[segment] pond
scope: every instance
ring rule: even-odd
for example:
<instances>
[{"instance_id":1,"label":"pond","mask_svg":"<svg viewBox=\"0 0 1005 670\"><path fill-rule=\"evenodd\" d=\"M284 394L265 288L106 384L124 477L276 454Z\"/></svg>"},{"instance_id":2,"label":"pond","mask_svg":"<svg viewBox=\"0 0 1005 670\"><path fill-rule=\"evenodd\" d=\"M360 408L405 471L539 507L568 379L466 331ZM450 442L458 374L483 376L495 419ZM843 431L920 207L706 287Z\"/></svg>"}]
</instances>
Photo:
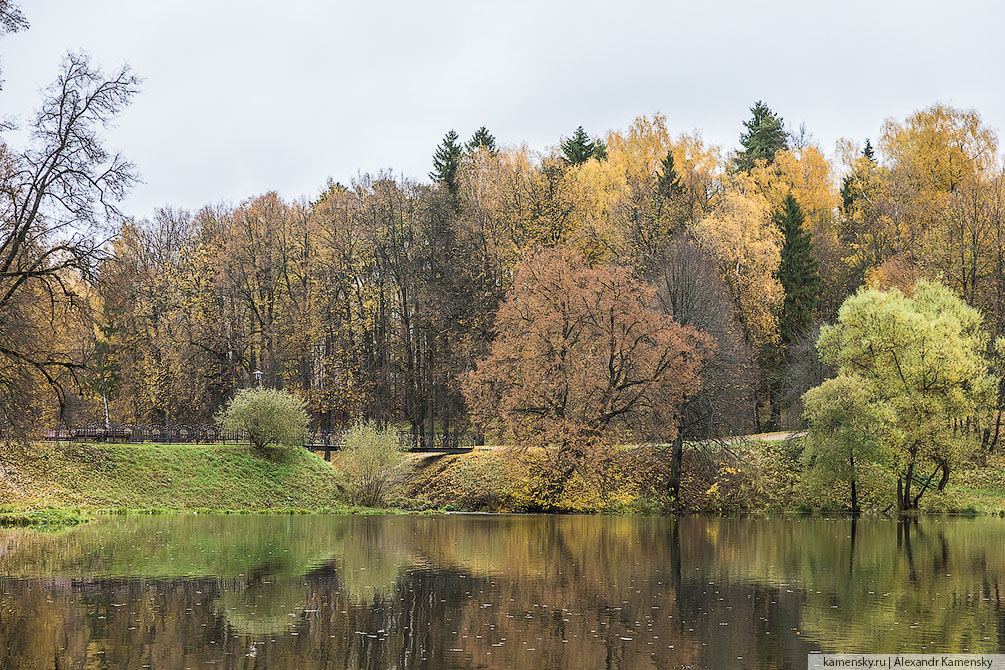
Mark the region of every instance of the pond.
<instances>
[{"instance_id":1,"label":"pond","mask_svg":"<svg viewBox=\"0 0 1005 670\"><path fill-rule=\"evenodd\" d=\"M748 519L576 516L179 516L113 518L52 535L13 529L0 534L0 668L433 668L805 668L809 652L1005 652L1005 519L927 519L903 523L881 519Z\"/></svg>"}]
</instances>

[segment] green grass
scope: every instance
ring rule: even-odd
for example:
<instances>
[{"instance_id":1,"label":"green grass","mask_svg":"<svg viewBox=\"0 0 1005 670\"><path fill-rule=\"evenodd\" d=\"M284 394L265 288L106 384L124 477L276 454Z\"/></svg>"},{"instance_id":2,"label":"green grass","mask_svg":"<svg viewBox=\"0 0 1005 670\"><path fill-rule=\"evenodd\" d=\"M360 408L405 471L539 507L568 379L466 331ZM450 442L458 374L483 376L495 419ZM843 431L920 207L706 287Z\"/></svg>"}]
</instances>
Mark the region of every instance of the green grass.
<instances>
[{"instance_id":1,"label":"green grass","mask_svg":"<svg viewBox=\"0 0 1005 670\"><path fill-rule=\"evenodd\" d=\"M286 515L316 513L352 514L377 512L348 506L342 496L339 473L320 457L301 448L258 450L246 445L89 444L36 444L26 453L3 453L10 480L0 479L0 526L27 526L48 530L64 529L99 515L192 512L222 514L268 513ZM688 490L699 497L689 509L727 512L841 508L845 494L802 482L803 470L785 441L754 441L733 447L745 453L743 472L719 482L720 501L705 500L713 481L698 481ZM462 456L442 456L422 464L393 498L401 506L428 509L510 509L499 502L525 485L519 472L510 469L502 451L477 451ZM995 456L985 468L972 464L955 469L945 493L928 492L922 500L922 508L932 513L959 512L996 515L1005 513L1005 458ZM871 508L880 509L893 500L892 480L879 478L874 492L863 480L860 493ZM625 497L638 497L638 492L624 490ZM609 505L595 511L612 511Z\"/></svg>"},{"instance_id":2,"label":"green grass","mask_svg":"<svg viewBox=\"0 0 1005 670\"><path fill-rule=\"evenodd\" d=\"M78 444L35 444L27 454L4 454L14 486L9 482L0 483L0 501L11 511L27 511L51 508L96 511L266 511L285 513L301 511L337 511L347 508L341 499L338 473L323 459L301 448L272 448L260 451L246 445Z\"/></svg>"},{"instance_id":3,"label":"green grass","mask_svg":"<svg viewBox=\"0 0 1005 670\"><path fill-rule=\"evenodd\" d=\"M972 513L983 515L1005 515L1005 456L991 457L987 466L970 466L962 468L952 474L945 493L933 495L930 507L937 511Z\"/></svg>"}]
</instances>

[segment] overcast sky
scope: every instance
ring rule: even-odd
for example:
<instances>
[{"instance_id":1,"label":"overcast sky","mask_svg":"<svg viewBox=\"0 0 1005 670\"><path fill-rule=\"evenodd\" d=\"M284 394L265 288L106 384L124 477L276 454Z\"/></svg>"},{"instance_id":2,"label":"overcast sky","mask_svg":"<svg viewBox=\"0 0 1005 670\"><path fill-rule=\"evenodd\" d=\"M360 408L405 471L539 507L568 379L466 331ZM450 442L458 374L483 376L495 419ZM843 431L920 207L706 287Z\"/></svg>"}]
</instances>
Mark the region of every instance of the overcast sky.
<instances>
[{"instance_id":1,"label":"overcast sky","mask_svg":"<svg viewBox=\"0 0 1005 670\"><path fill-rule=\"evenodd\" d=\"M15 114L27 125L42 88L54 78L65 51L84 49L108 70L126 61L144 78L141 93L110 134L110 147L120 149L137 164L144 182L127 198L126 211L142 218L164 203L192 209L208 203L233 202L273 189L290 198L318 193L328 176L347 183L356 173L389 169L426 180L432 152L446 130L454 128L465 138L484 123L502 143L544 149L582 124L594 135L626 126L638 115L665 112L674 133L699 129L708 141L733 148L751 103L762 98L794 128L803 123L827 153L838 137L875 138L883 121L941 101L978 110L993 128L1005 126L1005 3L950 1L789 2L692 0L687 2L414 1L100 0L22 0L18 3L31 24L29 31L0 38L4 88L0 95L0 116Z\"/></svg>"}]
</instances>

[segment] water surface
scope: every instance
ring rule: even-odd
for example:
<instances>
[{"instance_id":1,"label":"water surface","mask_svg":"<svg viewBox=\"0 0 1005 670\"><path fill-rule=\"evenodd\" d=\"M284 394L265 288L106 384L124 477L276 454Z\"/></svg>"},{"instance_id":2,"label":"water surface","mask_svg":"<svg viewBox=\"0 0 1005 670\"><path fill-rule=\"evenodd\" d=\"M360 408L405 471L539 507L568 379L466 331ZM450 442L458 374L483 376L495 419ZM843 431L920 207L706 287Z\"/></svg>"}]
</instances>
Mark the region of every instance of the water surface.
<instances>
[{"instance_id":1,"label":"water surface","mask_svg":"<svg viewBox=\"0 0 1005 670\"><path fill-rule=\"evenodd\" d=\"M453 515L361 517L164 516L111 519L58 534L0 531L0 668L243 668L541 668L805 668L809 652L1005 652L1002 581L1005 576L1005 519L926 519L910 524L890 520L744 519L570 516L493 516Z\"/></svg>"}]
</instances>

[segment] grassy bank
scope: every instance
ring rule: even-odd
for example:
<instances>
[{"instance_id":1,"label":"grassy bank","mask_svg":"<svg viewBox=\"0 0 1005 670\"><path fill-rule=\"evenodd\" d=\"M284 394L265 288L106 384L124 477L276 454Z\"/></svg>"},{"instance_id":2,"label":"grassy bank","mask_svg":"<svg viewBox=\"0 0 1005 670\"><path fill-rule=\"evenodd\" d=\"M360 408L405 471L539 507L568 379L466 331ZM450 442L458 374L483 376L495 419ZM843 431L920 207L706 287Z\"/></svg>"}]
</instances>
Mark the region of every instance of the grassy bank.
<instances>
[{"instance_id":1,"label":"grassy bank","mask_svg":"<svg viewBox=\"0 0 1005 670\"><path fill-rule=\"evenodd\" d=\"M89 512L140 510L186 511L191 510L226 511L341 510L346 508L340 497L338 473L322 459L301 448L275 448L260 451L244 445L73 444L34 444L30 450L5 453L9 479L0 484L0 521L10 525L31 525L39 510L79 510Z\"/></svg>"},{"instance_id":2,"label":"grassy bank","mask_svg":"<svg viewBox=\"0 0 1005 670\"><path fill-rule=\"evenodd\" d=\"M36 444L30 451L5 454L9 478L0 485L0 526L67 527L106 513L187 511L273 513L323 512L344 513L375 512L347 506L338 472L321 458L300 448L259 450L243 445L74 444ZM674 507L666 494L670 462L666 451L658 448L619 448L612 459L584 474L577 472L559 484L540 453L499 449L449 455L433 455L415 459L413 470L398 483L389 501L393 508L416 510L515 512L660 513ZM848 502L847 485L820 480L803 468L799 438L754 440L686 450L680 512L732 514L845 511ZM924 512L1005 515L1005 458L997 457L984 466L974 464L955 470L945 493L928 492L921 500ZM865 467L860 474L860 500L865 511L884 511L894 499L895 479L884 469Z\"/></svg>"},{"instance_id":3,"label":"grassy bank","mask_svg":"<svg viewBox=\"0 0 1005 670\"><path fill-rule=\"evenodd\" d=\"M644 447L619 449L612 463L574 475L560 485L536 464L537 457L531 452L516 453L498 450L426 458L400 490L398 505L477 511L638 512L664 512L671 508L690 513L740 514L761 513L841 513L849 509L849 485L824 479L803 467L801 438L787 439L759 439L702 448L693 446L685 451L680 504L675 507L667 494L669 478L669 454L665 449ZM972 463L955 470L945 492L929 491L920 499L923 512L1005 515L1005 457L991 458L987 465ZM896 480L887 469L877 466L861 466L859 480L860 504L865 511L878 512L889 510L895 498Z\"/></svg>"}]
</instances>

